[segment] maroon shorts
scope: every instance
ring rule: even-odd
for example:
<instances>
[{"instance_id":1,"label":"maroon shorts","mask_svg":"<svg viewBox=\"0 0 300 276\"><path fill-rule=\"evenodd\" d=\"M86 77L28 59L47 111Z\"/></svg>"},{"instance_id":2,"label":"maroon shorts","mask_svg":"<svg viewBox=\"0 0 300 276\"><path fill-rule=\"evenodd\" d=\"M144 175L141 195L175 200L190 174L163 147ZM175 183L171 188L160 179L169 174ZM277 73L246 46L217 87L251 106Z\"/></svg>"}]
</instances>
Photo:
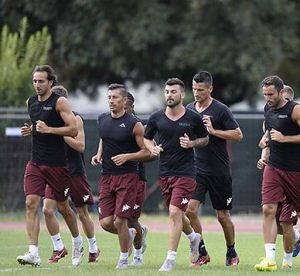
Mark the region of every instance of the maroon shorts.
<instances>
[{"instance_id":1,"label":"maroon shorts","mask_svg":"<svg viewBox=\"0 0 300 276\"><path fill-rule=\"evenodd\" d=\"M101 176L99 183L99 218L101 219L113 215L126 218L131 218L135 202L137 190L136 185L138 181L138 173L128 173L121 175L111 175L107 176L105 175Z\"/></svg>"},{"instance_id":2,"label":"maroon shorts","mask_svg":"<svg viewBox=\"0 0 300 276\"><path fill-rule=\"evenodd\" d=\"M276 215L276 219L277 223L285 222L286 223L291 223L294 225L296 225L298 220L298 215L295 209L291 204L287 204L286 202L282 202L284 203L279 203L278 206Z\"/></svg>"},{"instance_id":3,"label":"maroon shorts","mask_svg":"<svg viewBox=\"0 0 300 276\"><path fill-rule=\"evenodd\" d=\"M182 211L186 211L188 202L189 202L190 198L191 198L196 186L196 180L192 178L188 177L171 176L169 177L160 177L159 181L160 187L162 191L162 195L166 203L166 204L168 208L170 204L175 206L182 210Z\"/></svg>"},{"instance_id":4,"label":"maroon shorts","mask_svg":"<svg viewBox=\"0 0 300 276\"><path fill-rule=\"evenodd\" d=\"M69 193L69 188L71 184L71 178L66 167L52 167L45 165L39 165L32 163L34 162L29 161L26 166L24 177L24 192L26 196L34 194L42 197L49 198L53 199L57 201L64 201L68 199Z\"/></svg>"},{"instance_id":5,"label":"maroon shorts","mask_svg":"<svg viewBox=\"0 0 300 276\"><path fill-rule=\"evenodd\" d=\"M287 204L292 204L298 213L300 210L300 172L285 171L275 168L271 166L266 166L264 170L263 176L262 191L262 204L283 202L285 199Z\"/></svg>"},{"instance_id":6,"label":"maroon shorts","mask_svg":"<svg viewBox=\"0 0 300 276\"><path fill-rule=\"evenodd\" d=\"M88 183L86 175L80 175L76 176L72 176L72 182L70 188L70 196L72 200L74 203L75 207L81 207L85 205L90 205L94 204L93 196L89 183Z\"/></svg>"},{"instance_id":7,"label":"maroon shorts","mask_svg":"<svg viewBox=\"0 0 300 276\"><path fill-rule=\"evenodd\" d=\"M139 180L137 184L137 192L134 206L132 214L133 219L134 218L139 218L141 214L144 202L145 196L145 192L146 182L144 181Z\"/></svg>"}]
</instances>

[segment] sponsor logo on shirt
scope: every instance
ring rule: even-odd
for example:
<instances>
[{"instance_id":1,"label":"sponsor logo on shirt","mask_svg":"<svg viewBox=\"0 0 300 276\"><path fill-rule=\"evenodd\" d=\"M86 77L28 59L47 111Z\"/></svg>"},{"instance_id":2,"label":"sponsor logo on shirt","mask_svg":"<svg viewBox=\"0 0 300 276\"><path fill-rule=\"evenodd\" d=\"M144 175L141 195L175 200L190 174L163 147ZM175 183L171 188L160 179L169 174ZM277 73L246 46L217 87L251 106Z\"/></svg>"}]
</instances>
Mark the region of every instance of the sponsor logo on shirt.
<instances>
[{"instance_id":1,"label":"sponsor logo on shirt","mask_svg":"<svg viewBox=\"0 0 300 276\"><path fill-rule=\"evenodd\" d=\"M190 126L190 123L179 122L178 125L181 126Z\"/></svg>"},{"instance_id":2,"label":"sponsor logo on shirt","mask_svg":"<svg viewBox=\"0 0 300 276\"><path fill-rule=\"evenodd\" d=\"M43 108L41 109L46 110L53 110L53 107L51 106L43 106Z\"/></svg>"},{"instance_id":3,"label":"sponsor logo on shirt","mask_svg":"<svg viewBox=\"0 0 300 276\"><path fill-rule=\"evenodd\" d=\"M123 123L119 125L120 127L125 128L127 126Z\"/></svg>"},{"instance_id":4,"label":"sponsor logo on shirt","mask_svg":"<svg viewBox=\"0 0 300 276\"><path fill-rule=\"evenodd\" d=\"M279 116L278 114L278 118L283 119L288 118L288 115L284 114L280 114Z\"/></svg>"}]
</instances>

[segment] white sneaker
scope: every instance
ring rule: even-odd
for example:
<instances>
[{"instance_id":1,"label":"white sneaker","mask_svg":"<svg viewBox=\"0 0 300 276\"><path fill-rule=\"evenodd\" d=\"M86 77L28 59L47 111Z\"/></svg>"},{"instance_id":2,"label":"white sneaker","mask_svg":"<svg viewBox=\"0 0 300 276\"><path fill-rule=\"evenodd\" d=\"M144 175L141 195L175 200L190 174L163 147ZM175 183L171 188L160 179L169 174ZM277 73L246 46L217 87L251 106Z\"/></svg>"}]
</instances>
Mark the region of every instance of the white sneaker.
<instances>
[{"instance_id":1,"label":"white sneaker","mask_svg":"<svg viewBox=\"0 0 300 276\"><path fill-rule=\"evenodd\" d=\"M143 260L142 256L139 257L135 256L134 255L133 260L131 264L131 266L142 266L143 264Z\"/></svg>"},{"instance_id":2,"label":"white sneaker","mask_svg":"<svg viewBox=\"0 0 300 276\"><path fill-rule=\"evenodd\" d=\"M159 270L161 272L168 272L172 270L174 268L175 264L175 260L166 259L165 261Z\"/></svg>"},{"instance_id":3,"label":"white sneaker","mask_svg":"<svg viewBox=\"0 0 300 276\"><path fill-rule=\"evenodd\" d=\"M129 233L128 248L128 255L129 257L132 253L133 249L133 244L136 233L136 232L135 228L129 228Z\"/></svg>"},{"instance_id":4,"label":"white sneaker","mask_svg":"<svg viewBox=\"0 0 300 276\"><path fill-rule=\"evenodd\" d=\"M190 261L191 263L195 263L198 259L199 255L199 245L201 241L201 237L199 233L196 233L196 238L191 242L190 243Z\"/></svg>"},{"instance_id":5,"label":"white sneaker","mask_svg":"<svg viewBox=\"0 0 300 276\"><path fill-rule=\"evenodd\" d=\"M81 245L75 246L73 243L72 248L73 246L72 251L72 265L75 266L79 266L81 263L83 259L83 254L84 256L83 252L84 248L83 250L83 243L79 244Z\"/></svg>"},{"instance_id":6,"label":"white sneaker","mask_svg":"<svg viewBox=\"0 0 300 276\"><path fill-rule=\"evenodd\" d=\"M142 255L146 250L147 246L146 239L147 234L149 229L148 228L146 225L144 225L140 228L142 228L142 243L141 247L142 251Z\"/></svg>"},{"instance_id":7,"label":"white sneaker","mask_svg":"<svg viewBox=\"0 0 300 276\"><path fill-rule=\"evenodd\" d=\"M17 258L16 259L19 264L24 265L28 264L33 266L36 267L40 266L41 262L41 258L37 255L36 256L31 254L28 252L23 255L17 256Z\"/></svg>"},{"instance_id":8,"label":"white sneaker","mask_svg":"<svg viewBox=\"0 0 300 276\"><path fill-rule=\"evenodd\" d=\"M116 267L116 269L127 269L128 267L128 259L119 259L119 261Z\"/></svg>"}]
</instances>

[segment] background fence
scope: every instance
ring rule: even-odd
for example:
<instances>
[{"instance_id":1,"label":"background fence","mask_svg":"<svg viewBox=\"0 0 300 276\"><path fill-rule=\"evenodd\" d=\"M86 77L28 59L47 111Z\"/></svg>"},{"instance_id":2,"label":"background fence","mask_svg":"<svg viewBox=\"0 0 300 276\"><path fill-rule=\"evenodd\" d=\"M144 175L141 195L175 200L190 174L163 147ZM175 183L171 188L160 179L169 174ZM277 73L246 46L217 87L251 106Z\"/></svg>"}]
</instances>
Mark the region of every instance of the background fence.
<instances>
[{"instance_id":1,"label":"background fence","mask_svg":"<svg viewBox=\"0 0 300 276\"><path fill-rule=\"evenodd\" d=\"M256 163L260 155L260 150L257 145L262 133L262 128L263 114L233 114L239 123L244 135L243 141L238 143L237 142L229 143L228 148L231 157L233 178L233 213L246 213L259 212L261 209L260 203L261 199L260 189L262 172L256 169ZM18 136L18 128L25 122L30 122L25 110L15 110L2 110L0 114L0 188L0 211L14 211L20 209L24 209L23 176L25 165L30 158L31 144L31 138ZM83 115L85 124L86 144L85 158L86 162L87 175L94 194L98 195L98 182L100 175L100 168L91 167L90 163L91 157L96 153L99 141L96 124L97 115ZM165 206L162 200L161 194L157 185L158 175L158 162L154 161L146 164L147 179L148 179L144 212L165 212ZM203 209L203 214L208 214L213 213L209 199Z\"/></svg>"}]
</instances>

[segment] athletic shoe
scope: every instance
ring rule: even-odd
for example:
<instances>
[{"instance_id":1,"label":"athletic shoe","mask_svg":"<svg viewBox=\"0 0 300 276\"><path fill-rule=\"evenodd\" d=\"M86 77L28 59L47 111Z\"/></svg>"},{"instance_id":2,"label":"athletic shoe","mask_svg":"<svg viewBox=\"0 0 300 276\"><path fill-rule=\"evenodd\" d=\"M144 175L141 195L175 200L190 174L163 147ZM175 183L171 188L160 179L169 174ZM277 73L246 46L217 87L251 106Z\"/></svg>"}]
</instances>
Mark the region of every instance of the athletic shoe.
<instances>
[{"instance_id":1,"label":"athletic shoe","mask_svg":"<svg viewBox=\"0 0 300 276\"><path fill-rule=\"evenodd\" d=\"M191 263L191 266L201 266L210 262L210 256L208 255L204 256L199 256L196 262Z\"/></svg>"},{"instance_id":2,"label":"athletic shoe","mask_svg":"<svg viewBox=\"0 0 300 276\"><path fill-rule=\"evenodd\" d=\"M197 261L199 256L199 245L201 241L201 237L199 233L195 233L196 237L195 238L191 243L190 241L190 262L193 263Z\"/></svg>"},{"instance_id":3,"label":"athletic shoe","mask_svg":"<svg viewBox=\"0 0 300 276\"><path fill-rule=\"evenodd\" d=\"M97 252L93 253L89 252L89 256L88 261L90 263L98 262L98 259L100 255L100 249L98 248Z\"/></svg>"},{"instance_id":4,"label":"athletic shoe","mask_svg":"<svg viewBox=\"0 0 300 276\"><path fill-rule=\"evenodd\" d=\"M68 253L68 252L66 248L65 247L61 250L54 250L51 257L48 259L48 263L57 263L59 260L69 254Z\"/></svg>"},{"instance_id":5,"label":"athletic shoe","mask_svg":"<svg viewBox=\"0 0 300 276\"><path fill-rule=\"evenodd\" d=\"M83 243L81 243L77 246L76 247L73 243L72 261L72 265L75 266L79 266L81 263L83 259L83 254L84 256L83 252L84 248L83 250Z\"/></svg>"},{"instance_id":6,"label":"athletic shoe","mask_svg":"<svg viewBox=\"0 0 300 276\"><path fill-rule=\"evenodd\" d=\"M17 256L17 258L16 259L19 264L24 265L28 264L33 266L36 267L40 266L41 262L41 258L37 255L38 256L33 255L28 252L23 255Z\"/></svg>"},{"instance_id":7,"label":"athletic shoe","mask_svg":"<svg viewBox=\"0 0 300 276\"><path fill-rule=\"evenodd\" d=\"M175 260L166 259L165 261L159 270L161 272L168 272L172 270L174 268L175 264Z\"/></svg>"},{"instance_id":8,"label":"athletic shoe","mask_svg":"<svg viewBox=\"0 0 300 276\"><path fill-rule=\"evenodd\" d=\"M129 233L128 248L128 255L129 257L132 253L133 249L133 244L136 233L136 232L135 228L129 228Z\"/></svg>"},{"instance_id":9,"label":"athletic shoe","mask_svg":"<svg viewBox=\"0 0 300 276\"><path fill-rule=\"evenodd\" d=\"M239 263L239 258L237 254L235 257L226 256L226 266L237 266Z\"/></svg>"},{"instance_id":10,"label":"athletic shoe","mask_svg":"<svg viewBox=\"0 0 300 276\"><path fill-rule=\"evenodd\" d=\"M142 266L143 264L143 259L141 255L140 257L134 256L133 259L132 263L129 265L134 266Z\"/></svg>"},{"instance_id":11,"label":"athletic shoe","mask_svg":"<svg viewBox=\"0 0 300 276\"><path fill-rule=\"evenodd\" d=\"M116 267L116 269L127 269L128 267L128 259L120 259Z\"/></svg>"},{"instance_id":12,"label":"athletic shoe","mask_svg":"<svg viewBox=\"0 0 300 276\"><path fill-rule=\"evenodd\" d=\"M292 266L285 262L283 262L281 268L283 270L288 270L292 269Z\"/></svg>"},{"instance_id":13,"label":"athletic shoe","mask_svg":"<svg viewBox=\"0 0 300 276\"><path fill-rule=\"evenodd\" d=\"M293 255L291 256L295 257L299 254L300 250L300 237L296 243L295 247L293 251Z\"/></svg>"},{"instance_id":14,"label":"athletic shoe","mask_svg":"<svg viewBox=\"0 0 300 276\"><path fill-rule=\"evenodd\" d=\"M149 229L148 228L146 225L144 225L140 228L142 228L142 245L141 247L142 251L142 255L146 250L147 246L146 239L147 234Z\"/></svg>"},{"instance_id":15,"label":"athletic shoe","mask_svg":"<svg viewBox=\"0 0 300 276\"><path fill-rule=\"evenodd\" d=\"M277 267L276 262L270 260L266 258L263 258L261 262L260 263L255 265L255 269L258 271L266 271L273 272L277 270Z\"/></svg>"}]
</instances>

